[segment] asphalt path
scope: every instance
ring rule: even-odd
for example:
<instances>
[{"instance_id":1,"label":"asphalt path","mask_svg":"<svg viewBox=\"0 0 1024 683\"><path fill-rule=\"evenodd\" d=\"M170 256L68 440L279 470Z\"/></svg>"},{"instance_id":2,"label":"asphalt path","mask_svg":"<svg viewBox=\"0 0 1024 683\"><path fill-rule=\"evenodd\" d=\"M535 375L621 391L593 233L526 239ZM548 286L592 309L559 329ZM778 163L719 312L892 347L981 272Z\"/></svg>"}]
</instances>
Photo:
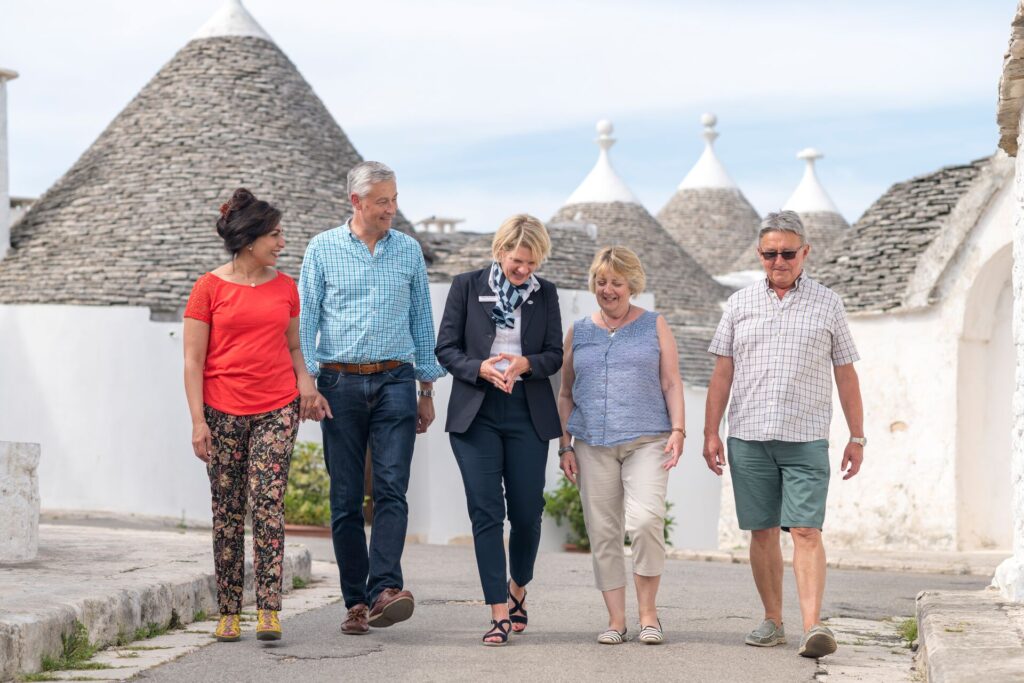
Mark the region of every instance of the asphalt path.
<instances>
[{"instance_id":1,"label":"asphalt path","mask_svg":"<svg viewBox=\"0 0 1024 683\"><path fill-rule=\"evenodd\" d=\"M416 612L409 621L362 636L343 636L339 630L344 611L340 602L284 621L284 640L271 644L260 643L250 633L238 643L217 643L140 675L138 680L198 683L208 681L459 681L516 680L539 681L813 681L817 662L797 656L800 622L791 568L786 570L784 618L790 642L777 648L755 648L743 645L744 635L761 621L760 607L748 565L668 560L659 595L659 612L668 640L661 646L644 645L635 640L617 646L597 645L595 636L606 627L606 615L599 592L594 588L589 555L541 552L527 601L530 623L525 635L514 635L508 647L481 647L480 638L489 625L489 610L483 605L471 547L409 545L403 563L407 586L417 598ZM988 583L981 577L840 570L829 570L823 616L879 620L914 615L914 597L923 589L980 589ZM316 559L333 559L328 541L308 541ZM635 599L629 594L630 636L636 636Z\"/></svg>"}]
</instances>

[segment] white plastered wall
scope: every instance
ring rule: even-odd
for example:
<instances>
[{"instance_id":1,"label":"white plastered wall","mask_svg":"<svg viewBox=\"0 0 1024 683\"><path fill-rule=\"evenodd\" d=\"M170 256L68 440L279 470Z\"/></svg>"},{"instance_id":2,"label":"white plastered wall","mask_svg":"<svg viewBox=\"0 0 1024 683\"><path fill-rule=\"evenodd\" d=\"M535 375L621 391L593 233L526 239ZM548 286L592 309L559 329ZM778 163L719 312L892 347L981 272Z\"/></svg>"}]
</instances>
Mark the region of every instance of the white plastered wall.
<instances>
[{"instance_id":1,"label":"white plastered wall","mask_svg":"<svg viewBox=\"0 0 1024 683\"><path fill-rule=\"evenodd\" d=\"M0 440L41 443L42 455L39 471L41 502L44 509L82 509L165 516L209 524L210 506L209 487L204 467L192 454L190 443L191 425L183 391L182 323L151 322L147 308L120 307L48 306L0 306ZM417 437L409 496L411 537L430 543L469 541L471 533L461 479L444 429L451 379L437 382L436 421L427 434ZM677 547L714 548L719 496L718 483L703 470L699 439L691 435L679 467L671 475L669 491L676 523L673 539ZM593 295L588 292L559 290L564 328L597 309ZM703 416L705 390L686 388L687 426L699 437ZM449 286L443 283L430 285L435 325L439 324ZM565 533L545 518L545 548L560 547ZM307 421L300 429L299 440L321 441L319 425ZM553 441L548 470L548 488L555 487L560 476ZM644 294L637 303L651 308L653 297Z\"/></svg>"},{"instance_id":2,"label":"white plastered wall","mask_svg":"<svg viewBox=\"0 0 1024 683\"><path fill-rule=\"evenodd\" d=\"M1016 362L1015 385L1013 400L1013 420L1011 464L1009 476L1013 493L1010 512L1012 521L1012 540L1013 556L1004 561L997 569L992 584L999 589L1003 598L1018 602L1024 602L1024 159L1018 151L1015 160L1013 242L1013 332ZM1024 144L1024 109L1018 115L1018 145Z\"/></svg>"},{"instance_id":3,"label":"white plastered wall","mask_svg":"<svg viewBox=\"0 0 1024 683\"><path fill-rule=\"evenodd\" d=\"M961 396L958 374L969 295L982 274L997 283L1008 275L1002 255L1011 239L1013 203L1012 188L1007 185L993 198L939 282L940 300L930 307L912 312L849 316L850 329L862 359L856 364L864 403L866 435L869 441L861 474L844 482L839 467L849 432L835 391L830 436L831 478L825 528L826 543L833 547L893 549L956 549L959 544L958 513L965 505L978 505L978 496L983 489L1009 488L1006 472L997 466L983 473L973 489L958 492L957 475L959 457L976 458L976 452L961 451L961 427L995 405L987 385L979 398ZM748 537L737 530L732 488L727 475L723 478L722 519L718 538L722 548L746 547ZM1001 356L997 341L995 351L986 343L982 355L987 362L971 371L996 374L1012 372L1012 360ZM995 289L996 297L977 297L995 312L1000 288ZM995 430L1003 418L996 416ZM813 277L813 263L807 269Z\"/></svg>"}]
</instances>

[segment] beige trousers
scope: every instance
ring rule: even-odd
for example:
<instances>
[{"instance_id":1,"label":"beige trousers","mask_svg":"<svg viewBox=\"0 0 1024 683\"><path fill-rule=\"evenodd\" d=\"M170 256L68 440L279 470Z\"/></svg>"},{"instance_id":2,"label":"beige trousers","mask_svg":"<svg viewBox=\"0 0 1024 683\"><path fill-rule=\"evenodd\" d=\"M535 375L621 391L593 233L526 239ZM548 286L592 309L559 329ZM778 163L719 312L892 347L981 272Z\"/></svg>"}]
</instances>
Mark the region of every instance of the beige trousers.
<instances>
[{"instance_id":1,"label":"beige trousers","mask_svg":"<svg viewBox=\"0 0 1024 683\"><path fill-rule=\"evenodd\" d=\"M669 434L642 437L627 443L612 447L591 446L579 440L574 443L578 468L578 479L585 521L591 547L596 586L602 592L626 586L624 539L627 533L631 540L634 573L643 576L661 576L665 562L665 545L663 533L666 492L669 472L662 467L667 459L664 449Z\"/></svg>"}]
</instances>

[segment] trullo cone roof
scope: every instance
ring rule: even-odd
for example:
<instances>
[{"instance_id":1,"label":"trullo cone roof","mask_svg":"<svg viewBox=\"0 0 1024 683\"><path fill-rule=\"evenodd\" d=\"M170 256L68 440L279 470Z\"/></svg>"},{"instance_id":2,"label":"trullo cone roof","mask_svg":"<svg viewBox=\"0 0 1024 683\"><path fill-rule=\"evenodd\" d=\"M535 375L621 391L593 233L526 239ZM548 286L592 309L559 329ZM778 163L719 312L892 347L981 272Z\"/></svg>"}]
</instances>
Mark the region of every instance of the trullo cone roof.
<instances>
[{"instance_id":1,"label":"trullo cone roof","mask_svg":"<svg viewBox=\"0 0 1024 683\"><path fill-rule=\"evenodd\" d=\"M0 265L0 303L37 303L147 306L159 316L172 317L182 310L195 277L228 258L214 229L219 206L240 185L283 209L287 244L278 267L297 278L307 241L318 232L343 224L352 210L346 198L346 173L363 159L298 70L236 0L231 0L153 77L61 179L40 198L12 230L12 249ZM399 214L395 226L412 235L411 225Z\"/></svg>"}]
</instances>

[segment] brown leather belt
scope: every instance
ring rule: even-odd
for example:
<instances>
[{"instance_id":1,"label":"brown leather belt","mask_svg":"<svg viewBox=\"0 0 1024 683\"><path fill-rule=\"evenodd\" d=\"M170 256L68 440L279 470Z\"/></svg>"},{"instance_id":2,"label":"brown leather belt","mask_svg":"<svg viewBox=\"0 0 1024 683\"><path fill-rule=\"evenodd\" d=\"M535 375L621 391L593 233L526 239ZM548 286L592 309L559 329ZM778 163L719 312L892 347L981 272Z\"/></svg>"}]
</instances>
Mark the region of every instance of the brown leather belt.
<instances>
[{"instance_id":1,"label":"brown leather belt","mask_svg":"<svg viewBox=\"0 0 1024 683\"><path fill-rule=\"evenodd\" d=\"M347 374L351 374L366 375L379 373L394 369L404 364L404 361L394 360L388 360L372 363L321 363L320 367L324 369Z\"/></svg>"}]
</instances>

